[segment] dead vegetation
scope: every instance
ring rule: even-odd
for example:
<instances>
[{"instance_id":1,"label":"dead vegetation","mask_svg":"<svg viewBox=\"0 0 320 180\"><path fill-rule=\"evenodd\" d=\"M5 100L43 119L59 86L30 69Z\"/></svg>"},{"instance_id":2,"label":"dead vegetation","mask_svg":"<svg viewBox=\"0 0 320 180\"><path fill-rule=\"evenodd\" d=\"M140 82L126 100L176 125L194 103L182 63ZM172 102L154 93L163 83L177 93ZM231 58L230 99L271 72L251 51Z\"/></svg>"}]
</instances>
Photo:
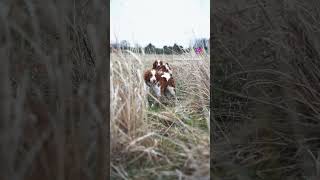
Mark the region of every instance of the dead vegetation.
<instances>
[{"instance_id":1,"label":"dead vegetation","mask_svg":"<svg viewBox=\"0 0 320 180\"><path fill-rule=\"evenodd\" d=\"M131 54L113 54L111 56L111 163L112 167L111 176L114 179L176 179L180 178L187 179L209 179L209 100L210 96L209 89L209 56L198 57L201 60L189 61L174 60L172 56ZM178 100L175 106L168 106L160 105L159 107L151 108L146 105L147 95L144 89L143 71L151 66L156 57L169 63L173 70L173 76L176 81L176 89ZM191 54L186 54L178 57L192 60Z\"/></svg>"},{"instance_id":2,"label":"dead vegetation","mask_svg":"<svg viewBox=\"0 0 320 180\"><path fill-rule=\"evenodd\" d=\"M105 45L108 35L107 27L105 19L107 11L107 3L100 1L68 1L60 0L56 1L46 0L42 1L34 0L28 1L20 0L0 1L0 55L1 59L0 74L0 95L1 99L0 106L0 135L1 139L0 148L0 179L30 179L34 180L53 179L105 179L109 176L108 145L108 137L109 125L108 121L109 109L107 102L109 93L107 86L109 82L107 60L109 53Z\"/></svg>"},{"instance_id":3,"label":"dead vegetation","mask_svg":"<svg viewBox=\"0 0 320 180\"><path fill-rule=\"evenodd\" d=\"M212 31L213 35L213 66L214 70L213 103L214 118L212 122L214 126L211 131L213 136L211 150L212 163L211 170L214 179L319 179L319 173L319 89L319 28L319 1L279 1L275 0L267 1L252 1L242 0L236 2L234 7L229 1L217 2L212 12L214 22Z\"/></svg>"}]
</instances>

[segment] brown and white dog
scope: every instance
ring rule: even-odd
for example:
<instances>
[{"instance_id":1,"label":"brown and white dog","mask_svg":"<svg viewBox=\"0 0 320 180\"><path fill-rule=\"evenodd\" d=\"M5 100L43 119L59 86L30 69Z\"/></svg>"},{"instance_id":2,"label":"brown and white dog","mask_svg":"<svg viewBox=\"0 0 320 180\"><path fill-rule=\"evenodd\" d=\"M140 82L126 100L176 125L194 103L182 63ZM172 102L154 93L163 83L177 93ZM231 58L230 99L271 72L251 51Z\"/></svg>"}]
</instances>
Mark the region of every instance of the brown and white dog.
<instances>
[{"instance_id":1,"label":"brown and white dog","mask_svg":"<svg viewBox=\"0 0 320 180\"><path fill-rule=\"evenodd\" d=\"M157 70L153 69L145 71L144 75L145 85L146 85L145 87L148 92L150 89L150 88L155 92L157 97L160 97L161 95L159 84L159 76Z\"/></svg>"},{"instance_id":2,"label":"brown and white dog","mask_svg":"<svg viewBox=\"0 0 320 180\"><path fill-rule=\"evenodd\" d=\"M175 96L175 81L170 73L166 72L164 72L158 75L161 77L158 78L159 80L161 96L164 95L166 95L166 91L167 92L173 96Z\"/></svg>"},{"instance_id":3,"label":"brown and white dog","mask_svg":"<svg viewBox=\"0 0 320 180\"><path fill-rule=\"evenodd\" d=\"M160 60L156 60L153 64L153 69L154 69L161 72L166 72L170 73L171 77L172 75L172 69L169 65L168 63L162 63L164 62Z\"/></svg>"},{"instance_id":4,"label":"brown and white dog","mask_svg":"<svg viewBox=\"0 0 320 180\"><path fill-rule=\"evenodd\" d=\"M173 77L172 76L172 70L168 63L163 63L162 61L158 60L153 63L153 69L147 70L144 74L144 78L146 86L146 90L150 91L150 88L154 91L158 99L162 96L165 96L170 95L175 97L176 92L175 91L175 81Z\"/></svg>"},{"instance_id":5,"label":"brown and white dog","mask_svg":"<svg viewBox=\"0 0 320 180\"><path fill-rule=\"evenodd\" d=\"M168 72L172 77L172 69L167 62L166 64L165 62L164 68L164 72Z\"/></svg>"}]
</instances>

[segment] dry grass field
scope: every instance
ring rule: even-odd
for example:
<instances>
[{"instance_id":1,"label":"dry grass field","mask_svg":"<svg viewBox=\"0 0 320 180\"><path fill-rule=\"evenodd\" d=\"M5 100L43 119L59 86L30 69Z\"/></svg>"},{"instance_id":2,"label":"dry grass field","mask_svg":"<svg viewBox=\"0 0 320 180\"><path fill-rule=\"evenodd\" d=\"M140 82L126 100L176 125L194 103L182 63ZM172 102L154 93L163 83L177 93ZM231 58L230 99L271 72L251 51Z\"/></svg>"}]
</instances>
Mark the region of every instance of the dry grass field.
<instances>
[{"instance_id":1,"label":"dry grass field","mask_svg":"<svg viewBox=\"0 0 320 180\"><path fill-rule=\"evenodd\" d=\"M209 104L210 94L209 88L210 76L209 64L210 56L207 54L199 55L185 54L177 56L167 55L144 55L131 52L124 53L111 53L111 59L110 96L111 120L110 124L111 130L111 179L209 179L209 170L210 166L209 161L210 152L209 145L210 141L209 118ZM176 81L176 85L177 101L175 106L166 106L161 104L152 108L146 104L148 95L144 88L143 71L152 67L152 64L155 59L159 59L169 63L173 69L173 76Z\"/></svg>"}]
</instances>

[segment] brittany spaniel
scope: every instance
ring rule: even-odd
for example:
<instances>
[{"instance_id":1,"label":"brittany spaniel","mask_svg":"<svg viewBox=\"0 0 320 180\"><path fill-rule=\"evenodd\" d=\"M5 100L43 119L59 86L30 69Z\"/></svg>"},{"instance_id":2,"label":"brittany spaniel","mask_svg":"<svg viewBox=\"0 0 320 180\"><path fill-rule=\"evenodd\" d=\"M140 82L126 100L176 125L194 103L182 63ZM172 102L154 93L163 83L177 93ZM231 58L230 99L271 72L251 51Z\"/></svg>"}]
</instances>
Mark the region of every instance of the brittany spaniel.
<instances>
[{"instance_id":1,"label":"brittany spaniel","mask_svg":"<svg viewBox=\"0 0 320 180\"><path fill-rule=\"evenodd\" d=\"M159 98L162 96L170 94L170 95L175 96L175 81L173 77L172 76L172 70L168 63L163 63L162 61L158 60L153 63L153 69L145 71L144 76L145 84L147 85L146 88L148 90L151 88L156 94L157 98Z\"/></svg>"},{"instance_id":2,"label":"brittany spaniel","mask_svg":"<svg viewBox=\"0 0 320 180\"><path fill-rule=\"evenodd\" d=\"M155 92L157 97L160 97L161 96L159 82L158 83L159 77L159 76L156 70L154 69L149 70L145 71L144 76L145 83L147 86L146 85L146 89L148 92L151 87L154 92Z\"/></svg>"}]
</instances>

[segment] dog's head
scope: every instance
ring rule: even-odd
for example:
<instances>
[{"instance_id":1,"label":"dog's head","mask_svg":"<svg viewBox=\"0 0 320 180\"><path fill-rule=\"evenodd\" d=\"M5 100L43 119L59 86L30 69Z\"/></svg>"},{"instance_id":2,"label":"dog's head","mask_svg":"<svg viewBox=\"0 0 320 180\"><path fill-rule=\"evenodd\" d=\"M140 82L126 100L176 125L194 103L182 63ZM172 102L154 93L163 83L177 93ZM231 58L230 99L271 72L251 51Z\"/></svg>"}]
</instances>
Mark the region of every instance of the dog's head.
<instances>
[{"instance_id":1,"label":"dog's head","mask_svg":"<svg viewBox=\"0 0 320 180\"><path fill-rule=\"evenodd\" d=\"M163 65L163 62L160 60L156 60L153 64L153 69L158 70L160 70Z\"/></svg>"}]
</instances>

